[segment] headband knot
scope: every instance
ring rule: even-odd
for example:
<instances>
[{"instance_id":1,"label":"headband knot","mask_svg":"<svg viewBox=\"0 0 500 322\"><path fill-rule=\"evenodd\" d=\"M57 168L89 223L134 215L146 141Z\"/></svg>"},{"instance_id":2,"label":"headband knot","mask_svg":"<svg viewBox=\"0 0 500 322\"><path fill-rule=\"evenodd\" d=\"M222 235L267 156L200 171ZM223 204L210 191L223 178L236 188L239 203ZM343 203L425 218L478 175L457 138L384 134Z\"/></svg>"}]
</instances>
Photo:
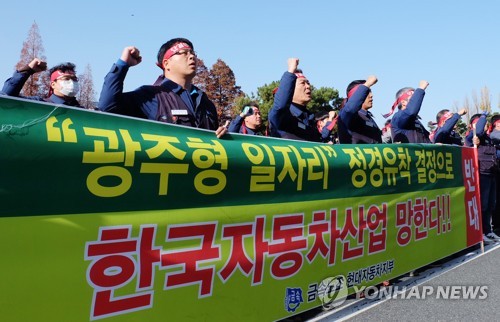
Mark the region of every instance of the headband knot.
<instances>
[{"instance_id":1,"label":"headband knot","mask_svg":"<svg viewBox=\"0 0 500 322\"><path fill-rule=\"evenodd\" d=\"M447 120L454 115L453 114L453 113L449 111L447 112L441 116L437 124L439 126L437 127L442 127Z\"/></svg>"},{"instance_id":2,"label":"headband knot","mask_svg":"<svg viewBox=\"0 0 500 322\"><path fill-rule=\"evenodd\" d=\"M383 114L383 117L386 118L390 116L394 113L395 108L403 101L407 100L408 99L413 95L414 91L415 90L409 90L404 93L399 97L396 100L392 106L390 112L386 114Z\"/></svg>"}]
</instances>

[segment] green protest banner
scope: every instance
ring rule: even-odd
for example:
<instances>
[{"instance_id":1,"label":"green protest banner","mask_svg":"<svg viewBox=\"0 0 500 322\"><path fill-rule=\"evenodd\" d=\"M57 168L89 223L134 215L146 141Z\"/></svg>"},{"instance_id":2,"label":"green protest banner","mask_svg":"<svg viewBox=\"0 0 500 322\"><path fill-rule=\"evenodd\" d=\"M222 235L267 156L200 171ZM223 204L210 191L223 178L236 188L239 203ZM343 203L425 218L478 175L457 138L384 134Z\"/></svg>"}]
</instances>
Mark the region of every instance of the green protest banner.
<instances>
[{"instance_id":1,"label":"green protest banner","mask_svg":"<svg viewBox=\"0 0 500 322\"><path fill-rule=\"evenodd\" d=\"M333 280L347 295L358 286L374 285L444 257L481 241L477 170L473 149L447 146L409 144L395 145L332 145L231 134L218 140L213 132L24 100L0 97L0 142L3 152L0 157L0 245L4 258L1 267L2 287L0 320L9 321L102 321L278 320L321 305L331 297L327 291Z\"/></svg>"}]
</instances>

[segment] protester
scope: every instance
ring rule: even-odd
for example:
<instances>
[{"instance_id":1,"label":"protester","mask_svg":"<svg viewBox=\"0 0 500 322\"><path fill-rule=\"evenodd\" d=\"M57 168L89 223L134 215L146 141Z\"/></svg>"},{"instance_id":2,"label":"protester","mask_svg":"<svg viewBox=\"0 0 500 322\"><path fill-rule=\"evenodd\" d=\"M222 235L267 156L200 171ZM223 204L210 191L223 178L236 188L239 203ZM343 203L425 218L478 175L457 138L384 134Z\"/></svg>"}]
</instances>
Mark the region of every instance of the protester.
<instances>
[{"instance_id":1,"label":"protester","mask_svg":"<svg viewBox=\"0 0 500 322\"><path fill-rule=\"evenodd\" d=\"M487 132L487 111L482 114L476 114L471 117L470 121L469 130L466 135L465 142L466 147L477 146L477 150L479 167L479 179L481 208L483 235L483 242L490 243L496 241L500 241L500 237L495 234L492 230L491 217L496 205L496 180L497 164L496 151Z\"/></svg>"},{"instance_id":2,"label":"protester","mask_svg":"<svg viewBox=\"0 0 500 322\"><path fill-rule=\"evenodd\" d=\"M23 97L27 99L50 102L56 104L61 104L70 106L81 107L75 97L78 93L79 87L74 64L68 62L53 67L49 70L50 76L50 88L46 97L39 96ZM36 73L47 70L47 66L46 62L38 58L34 58L30 63L19 70L15 71L12 77L6 80L2 89L2 93L6 95L18 97L24 85L30 76Z\"/></svg>"},{"instance_id":3,"label":"protester","mask_svg":"<svg viewBox=\"0 0 500 322\"><path fill-rule=\"evenodd\" d=\"M373 95L371 91L371 87L378 82L376 76L370 76L365 80L358 80L351 82L348 86L346 91L347 97L345 104L340 110L338 127L339 133L339 142L349 144L367 144L382 143L382 133L369 110L373 105Z\"/></svg>"},{"instance_id":4,"label":"protester","mask_svg":"<svg viewBox=\"0 0 500 322\"><path fill-rule=\"evenodd\" d=\"M430 143L429 137L429 133L420 121L418 114L421 108L422 102L425 95L425 90L429 84L426 80L421 80L417 89L410 87L406 87L399 90L396 94L396 100L393 105L390 112L384 115L385 119L394 113L396 106L398 110L394 115L391 122L392 140L396 143Z\"/></svg>"},{"instance_id":5,"label":"protester","mask_svg":"<svg viewBox=\"0 0 500 322\"><path fill-rule=\"evenodd\" d=\"M235 117L232 121L229 126L228 131L234 133L239 133L253 135L267 135L265 128L263 125L259 108L258 103L252 102L245 106L240 114Z\"/></svg>"},{"instance_id":6,"label":"protester","mask_svg":"<svg viewBox=\"0 0 500 322\"><path fill-rule=\"evenodd\" d=\"M431 133L429 138L432 143L437 143L455 145L463 146L462 137L456 132L454 130L458 121L459 121L461 116L467 114L467 109L462 109L457 113L453 113L447 109L444 109L437 113L436 120L437 128L433 131Z\"/></svg>"},{"instance_id":7,"label":"protester","mask_svg":"<svg viewBox=\"0 0 500 322\"><path fill-rule=\"evenodd\" d=\"M321 142L325 143L332 144L338 143L338 133L337 129L338 117L337 113L334 111L320 111L315 114L315 119L318 131L321 136Z\"/></svg>"},{"instance_id":8,"label":"protester","mask_svg":"<svg viewBox=\"0 0 500 322\"><path fill-rule=\"evenodd\" d=\"M381 131L382 131L382 142L387 144L392 143L391 119L387 119L384 125L384 126Z\"/></svg>"},{"instance_id":9,"label":"protester","mask_svg":"<svg viewBox=\"0 0 500 322\"><path fill-rule=\"evenodd\" d=\"M500 165L500 114L492 115L491 122L491 128L490 137L494 146L495 146L496 150L497 162L498 160ZM497 168L496 180L497 188L496 201L497 199L495 210L492 216L492 221L493 229L496 234L500 234L500 176L500 172Z\"/></svg>"},{"instance_id":10,"label":"protester","mask_svg":"<svg viewBox=\"0 0 500 322\"><path fill-rule=\"evenodd\" d=\"M155 120L162 122L207 129L216 130L216 135L220 137L227 132L227 126L219 127L216 108L204 92L191 83L196 74L196 55L193 44L185 38L174 38L163 44L160 49L157 56L157 64L163 71L164 79L157 85L144 85L133 91L123 93L123 83L129 68L138 64L143 60L137 47L131 46L124 48L120 59L114 64L105 78L98 106L102 111Z\"/></svg>"},{"instance_id":11,"label":"protester","mask_svg":"<svg viewBox=\"0 0 500 322\"><path fill-rule=\"evenodd\" d=\"M311 100L311 87L308 80L298 68L299 58L288 58L288 69L282 76L278 89L275 93L273 106L270 111L268 116L270 125L271 135L275 137L318 142L322 141L317 130L314 114L307 109L307 105Z\"/></svg>"}]
</instances>

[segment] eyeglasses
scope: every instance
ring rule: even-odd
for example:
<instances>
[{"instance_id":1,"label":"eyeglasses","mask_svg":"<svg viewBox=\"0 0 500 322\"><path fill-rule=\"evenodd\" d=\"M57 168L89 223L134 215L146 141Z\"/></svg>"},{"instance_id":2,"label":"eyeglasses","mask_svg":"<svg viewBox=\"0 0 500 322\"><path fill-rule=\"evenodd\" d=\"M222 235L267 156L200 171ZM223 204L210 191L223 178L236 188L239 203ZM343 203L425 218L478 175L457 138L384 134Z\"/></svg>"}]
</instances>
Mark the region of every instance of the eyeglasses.
<instances>
[{"instance_id":1,"label":"eyeglasses","mask_svg":"<svg viewBox=\"0 0 500 322\"><path fill-rule=\"evenodd\" d=\"M172 56L175 55L179 55L186 56L190 54L191 54L196 57L197 55L195 51L191 49L183 49L181 50L180 50L174 53Z\"/></svg>"},{"instance_id":2,"label":"eyeglasses","mask_svg":"<svg viewBox=\"0 0 500 322\"><path fill-rule=\"evenodd\" d=\"M73 81L77 82L78 80L77 76L63 75L56 79L59 80L65 81L69 80L73 80Z\"/></svg>"}]
</instances>

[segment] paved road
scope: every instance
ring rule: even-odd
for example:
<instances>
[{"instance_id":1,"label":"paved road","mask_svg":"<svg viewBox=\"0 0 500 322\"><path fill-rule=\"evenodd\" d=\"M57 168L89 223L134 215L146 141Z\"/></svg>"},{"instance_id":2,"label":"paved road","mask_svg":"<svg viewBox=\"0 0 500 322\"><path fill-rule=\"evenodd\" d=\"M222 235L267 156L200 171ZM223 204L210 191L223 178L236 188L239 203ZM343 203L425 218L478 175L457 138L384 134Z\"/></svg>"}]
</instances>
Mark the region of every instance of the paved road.
<instances>
[{"instance_id":1,"label":"paved road","mask_svg":"<svg viewBox=\"0 0 500 322\"><path fill-rule=\"evenodd\" d=\"M401 299L401 294L396 298L389 299L361 300L353 301L335 312L325 312L309 320L312 321L500 321L497 315L497 310L500 305L500 243L486 246L484 254L478 247L469 249L465 252L461 252L459 257L452 258L442 265L431 267L421 273L418 277L408 278L395 285L401 288L406 285L408 291L412 285L419 287L419 292L413 294L422 296L424 287L434 292L425 299L416 299L417 297L412 295L412 299ZM437 287L446 287L447 286L486 286L482 290L487 292L487 297L483 299L436 299Z\"/></svg>"}]
</instances>

